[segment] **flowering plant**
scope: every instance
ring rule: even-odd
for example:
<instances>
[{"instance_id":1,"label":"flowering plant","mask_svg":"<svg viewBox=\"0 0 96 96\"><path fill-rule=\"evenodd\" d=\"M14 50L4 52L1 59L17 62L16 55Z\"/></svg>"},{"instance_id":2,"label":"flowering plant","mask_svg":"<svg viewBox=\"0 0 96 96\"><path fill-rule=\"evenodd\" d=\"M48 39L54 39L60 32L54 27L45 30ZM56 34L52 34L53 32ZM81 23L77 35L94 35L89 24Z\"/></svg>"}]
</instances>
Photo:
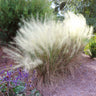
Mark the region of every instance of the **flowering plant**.
<instances>
[{"instance_id":1,"label":"flowering plant","mask_svg":"<svg viewBox=\"0 0 96 96\"><path fill-rule=\"evenodd\" d=\"M38 90L37 92L37 88L36 90L34 83L32 82L35 80L36 82L36 77L34 77L34 74L36 73L34 73L32 78L29 80L28 79L29 76L28 73L27 73L20 68L17 68L19 69L12 71L14 70L12 70L5 72L4 71L0 72L1 75L0 80L0 95L5 96L35 96L37 93L40 94ZM30 94L29 95L27 94L29 91ZM40 96L42 95L38 95ZM34 95L31 95L32 94Z\"/></svg>"}]
</instances>

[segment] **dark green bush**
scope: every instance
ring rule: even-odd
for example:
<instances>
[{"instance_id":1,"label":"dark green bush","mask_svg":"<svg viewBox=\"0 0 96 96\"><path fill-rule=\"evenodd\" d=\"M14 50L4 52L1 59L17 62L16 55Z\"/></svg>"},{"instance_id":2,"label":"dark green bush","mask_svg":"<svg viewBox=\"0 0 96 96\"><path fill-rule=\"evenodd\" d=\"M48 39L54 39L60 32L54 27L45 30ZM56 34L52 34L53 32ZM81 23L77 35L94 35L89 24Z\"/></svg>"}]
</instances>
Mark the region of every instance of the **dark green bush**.
<instances>
[{"instance_id":1,"label":"dark green bush","mask_svg":"<svg viewBox=\"0 0 96 96\"><path fill-rule=\"evenodd\" d=\"M92 58L96 57L96 34L89 42L86 46L84 50L86 52L84 53L88 55Z\"/></svg>"},{"instance_id":2,"label":"dark green bush","mask_svg":"<svg viewBox=\"0 0 96 96\"><path fill-rule=\"evenodd\" d=\"M89 6L84 7L82 12L80 13L83 13L87 20L87 23L90 25L94 26L94 33L96 33L96 0L90 0L86 1L88 0L84 0L85 3L87 1L87 3Z\"/></svg>"},{"instance_id":3,"label":"dark green bush","mask_svg":"<svg viewBox=\"0 0 96 96\"><path fill-rule=\"evenodd\" d=\"M29 19L30 19L31 16L33 16L36 20L37 14L39 14L39 18L38 16L39 20L40 18L44 19L46 13L48 17L52 15L53 11L52 13L52 9L50 9L50 4L52 3L47 0L0 0L0 41L4 41L2 42L7 41L7 42L11 40L12 40L12 39L16 34L16 32L19 28L20 26L18 25L23 23L22 22L21 18L26 19L24 20Z\"/></svg>"}]
</instances>

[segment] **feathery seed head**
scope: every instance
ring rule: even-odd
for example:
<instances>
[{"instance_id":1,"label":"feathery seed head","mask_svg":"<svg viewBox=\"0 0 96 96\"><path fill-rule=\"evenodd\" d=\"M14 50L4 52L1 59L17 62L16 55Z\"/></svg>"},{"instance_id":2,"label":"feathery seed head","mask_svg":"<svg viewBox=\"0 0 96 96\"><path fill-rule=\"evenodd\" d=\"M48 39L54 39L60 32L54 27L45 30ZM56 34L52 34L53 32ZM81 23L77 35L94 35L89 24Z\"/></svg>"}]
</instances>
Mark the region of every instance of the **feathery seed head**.
<instances>
[{"instance_id":1,"label":"feathery seed head","mask_svg":"<svg viewBox=\"0 0 96 96\"><path fill-rule=\"evenodd\" d=\"M56 60L60 60L63 59L64 61L67 57L67 60L69 60L68 58L71 58L75 56L78 52L82 50L82 49L85 45L86 41L86 39L88 39L92 36L93 28L88 26L84 17L80 14L77 15L71 12L67 12L65 15L65 18L63 22L55 22L54 20L44 21L44 23L40 22L39 20L37 21L33 20L29 22L25 22L25 26L21 27L17 35L14 39L18 48L18 49L22 50L21 55L17 52L17 53L10 51L11 52L7 51L6 52L10 53L11 57L16 58L15 60L18 60L19 64L20 64L19 67L22 66L24 66L27 70L33 69L37 67L41 64L43 64L45 66L50 62L49 66L53 65L56 66L56 62L58 62ZM55 61L52 59L56 59Z\"/></svg>"}]
</instances>

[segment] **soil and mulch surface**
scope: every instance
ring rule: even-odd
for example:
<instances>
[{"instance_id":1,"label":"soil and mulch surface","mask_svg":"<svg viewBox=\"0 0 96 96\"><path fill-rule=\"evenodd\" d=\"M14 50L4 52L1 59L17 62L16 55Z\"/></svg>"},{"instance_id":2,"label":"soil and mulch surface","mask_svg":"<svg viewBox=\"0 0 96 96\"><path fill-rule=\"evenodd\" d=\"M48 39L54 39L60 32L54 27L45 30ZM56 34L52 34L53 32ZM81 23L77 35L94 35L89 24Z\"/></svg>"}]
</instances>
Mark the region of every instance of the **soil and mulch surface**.
<instances>
[{"instance_id":1,"label":"soil and mulch surface","mask_svg":"<svg viewBox=\"0 0 96 96\"><path fill-rule=\"evenodd\" d=\"M69 76L64 80L63 81L63 76L60 78L58 78L58 82L48 86L44 86L42 85L37 88L41 91L41 92L43 95L44 96L96 96L96 58L92 59L90 59L90 57L83 54L81 54L79 58L75 60L78 64L78 61L81 65L74 71L74 76ZM7 56L5 55L7 54L3 53L1 47L0 48L0 70L6 67L12 65L10 64L14 64L15 63L11 60L3 57Z\"/></svg>"},{"instance_id":2,"label":"soil and mulch surface","mask_svg":"<svg viewBox=\"0 0 96 96\"><path fill-rule=\"evenodd\" d=\"M10 67L10 65L14 64L13 60L11 60L7 58L6 57L5 59L6 55L3 51L1 46L0 49L0 72L2 68L3 69L7 69L5 68Z\"/></svg>"},{"instance_id":3,"label":"soil and mulch surface","mask_svg":"<svg viewBox=\"0 0 96 96\"><path fill-rule=\"evenodd\" d=\"M42 92L44 96L96 96L96 58L92 59L90 59L90 57L83 54L81 54L78 59L77 58L75 63L79 63L78 62L82 64L75 70L74 71L74 76L68 76L64 81L63 79L64 77L63 76L60 78L58 78L58 83L56 83L52 85L46 86L42 86L40 87L41 91Z\"/></svg>"}]
</instances>

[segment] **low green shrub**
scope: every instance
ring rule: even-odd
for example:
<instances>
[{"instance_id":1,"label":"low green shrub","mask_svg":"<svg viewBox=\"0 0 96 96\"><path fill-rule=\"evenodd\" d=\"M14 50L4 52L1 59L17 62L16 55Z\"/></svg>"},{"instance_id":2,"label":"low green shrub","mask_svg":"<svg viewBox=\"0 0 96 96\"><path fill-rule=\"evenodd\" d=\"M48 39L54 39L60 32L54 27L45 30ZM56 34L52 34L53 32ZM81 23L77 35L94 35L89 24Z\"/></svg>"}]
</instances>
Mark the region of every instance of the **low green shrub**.
<instances>
[{"instance_id":1,"label":"low green shrub","mask_svg":"<svg viewBox=\"0 0 96 96\"><path fill-rule=\"evenodd\" d=\"M19 28L21 24L22 26L22 19L21 21L22 17L24 20L29 19L32 15L36 20L37 15L39 15L38 17L43 19L45 18L45 14L47 14L46 17L50 17L52 14L53 13L51 9L50 10L50 5L51 3L47 0L0 0L0 40L4 41L8 41L12 40L12 39L16 34L16 32Z\"/></svg>"},{"instance_id":2,"label":"low green shrub","mask_svg":"<svg viewBox=\"0 0 96 96\"><path fill-rule=\"evenodd\" d=\"M23 67L27 70L31 70L36 69L39 76L43 76L45 82L48 82L46 81L50 80L51 75L55 75L59 72L63 72L68 69L68 65L70 61L73 57L77 57L77 53L78 54L82 51L83 51L84 46L86 45L87 39L90 39L92 35L93 31L93 27L89 27L86 23L86 21L84 17L80 14L76 15L75 14L71 12L68 12L64 14L65 16L65 18L63 22L56 21L52 20L44 21L43 23L38 20L36 21L32 19L30 22L24 22L25 26L21 27L17 35L14 39L14 43L16 44L17 48L10 46L10 49L6 48L2 49L8 54L10 58L14 59L17 62L15 63L19 63L15 68L19 67ZM73 66L73 63L72 65L69 66ZM70 70L73 68L69 69Z\"/></svg>"},{"instance_id":3,"label":"low green shrub","mask_svg":"<svg viewBox=\"0 0 96 96\"><path fill-rule=\"evenodd\" d=\"M89 41L89 42L85 47L84 51L86 55L88 55L92 58L96 57L96 35L94 35Z\"/></svg>"}]
</instances>

